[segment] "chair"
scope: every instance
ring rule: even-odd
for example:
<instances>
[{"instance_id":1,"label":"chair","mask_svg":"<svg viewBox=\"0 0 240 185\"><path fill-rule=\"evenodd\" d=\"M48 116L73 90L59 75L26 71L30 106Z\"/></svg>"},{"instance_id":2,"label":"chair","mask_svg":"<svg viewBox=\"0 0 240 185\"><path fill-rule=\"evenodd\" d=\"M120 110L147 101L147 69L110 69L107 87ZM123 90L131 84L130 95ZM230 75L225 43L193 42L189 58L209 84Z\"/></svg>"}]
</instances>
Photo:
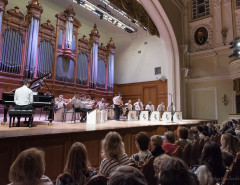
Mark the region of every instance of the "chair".
<instances>
[{"instance_id":1,"label":"chair","mask_svg":"<svg viewBox=\"0 0 240 185\"><path fill-rule=\"evenodd\" d=\"M192 148L192 147L190 143L189 143L186 145L185 146L183 150L183 153L182 158L183 156L183 160L188 166L189 168L191 164L192 154L191 152Z\"/></svg>"},{"instance_id":2,"label":"chair","mask_svg":"<svg viewBox=\"0 0 240 185\"><path fill-rule=\"evenodd\" d=\"M108 178L104 176L100 175L96 175L92 177L83 185L107 185Z\"/></svg>"},{"instance_id":3,"label":"chair","mask_svg":"<svg viewBox=\"0 0 240 185\"><path fill-rule=\"evenodd\" d=\"M153 156L151 157L150 157L146 163L142 166L142 170L141 170L147 181L149 185L157 185L157 181L155 177L155 173L153 164L155 157Z\"/></svg>"},{"instance_id":4,"label":"chair","mask_svg":"<svg viewBox=\"0 0 240 185\"><path fill-rule=\"evenodd\" d=\"M183 159L183 155L182 157L183 152L182 148L178 146L174 152L173 152L172 156L182 159Z\"/></svg>"},{"instance_id":5,"label":"chair","mask_svg":"<svg viewBox=\"0 0 240 185\"><path fill-rule=\"evenodd\" d=\"M192 153L191 156L192 154L191 162L190 166L197 165L198 163L198 147L199 141L198 140L194 141L194 143L192 144L192 148L191 153Z\"/></svg>"},{"instance_id":6,"label":"chair","mask_svg":"<svg viewBox=\"0 0 240 185\"><path fill-rule=\"evenodd\" d=\"M9 127L10 129L12 125L13 128L14 126L15 119L17 116L18 122L16 126L20 126L20 120L22 117L27 118L28 116L29 120L28 124L27 126L31 127L33 120L33 119L35 112L34 110L22 110L10 109L9 112L10 121L9 123Z\"/></svg>"},{"instance_id":7,"label":"chair","mask_svg":"<svg viewBox=\"0 0 240 185\"><path fill-rule=\"evenodd\" d=\"M198 161L201 157L203 148L205 143L204 144L204 139L201 139L199 142L197 152L197 159Z\"/></svg>"}]
</instances>

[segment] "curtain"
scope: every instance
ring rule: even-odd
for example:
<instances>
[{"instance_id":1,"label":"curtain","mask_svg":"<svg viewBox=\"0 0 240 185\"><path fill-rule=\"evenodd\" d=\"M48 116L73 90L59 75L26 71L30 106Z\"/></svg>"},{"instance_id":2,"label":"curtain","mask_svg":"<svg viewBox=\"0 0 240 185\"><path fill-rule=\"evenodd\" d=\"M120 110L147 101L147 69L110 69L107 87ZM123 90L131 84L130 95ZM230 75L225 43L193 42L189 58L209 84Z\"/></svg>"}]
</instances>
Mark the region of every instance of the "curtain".
<instances>
[{"instance_id":1,"label":"curtain","mask_svg":"<svg viewBox=\"0 0 240 185\"><path fill-rule=\"evenodd\" d=\"M105 61L100 59L99 61L98 59L98 68L97 72L98 70L97 77L97 86L103 88L105 88L105 83L106 79L105 81L106 73L106 65Z\"/></svg>"},{"instance_id":2,"label":"curtain","mask_svg":"<svg viewBox=\"0 0 240 185\"><path fill-rule=\"evenodd\" d=\"M72 38L72 51L75 52L76 50L76 35L73 35Z\"/></svg>"},{"instance_id":3,"label":"curtain","mask_svg":"<svg viewBox=\"0 0 240 185\"><path fill-rule=\"evenodd\" d=\"M91 51L91 66L90 81L90 88L95 88L96 86L97 76L98 60L98 44L94 43L92 48Z\"/></svg>"},{"instance_id":4,"label":"curtain","mask_svg":"<svg viewBox=\"0 0 240 185\"><path fill-rule=\"evenodd\" d=\"M27 53L27 55L25 65L25 78L33 78L33 77L35 70L36 61L37 51L38 38L39 26L39 20L36 19L32 17L31 22L29 26L28 35Z\"/></svg>"},{"instance_id":5,"label":"curtain","mask_svg":"<svg viewBox=\"0 0 240 185\"><path fill-rule=\"evenodd\" d=\"M63 30L61 29L59 29L58 43L58 48L62 48L63 34Z\"/></svg>"},{"instance_id":6,"label":"curtain","mask_svg":"<svg viewBox=\"0 0 240 185\"><path fill-rule=\"evenodd\" d=\"M5 30L3 38L1 55L0 66L0 71L18 74L20 74L21 66L22 53L23 41L23 37L20 33L20 32L12 30L13 29L9 29Z\"/></svg>"},{"instance_id":7,"label":"curtain","mask_svg":"<svg viewBox=\"0 0 240 185\"><path fill-rule=\"evenodd\" d=\"M69 21L67 21L66 32L66 38L65 42L66 48L71 48L72 42L72 37L73 27L73 23Z\"/></svg>"},{"instance_id":8,"label":"curtain","mask_svg":"<svg viewBox=\"0 0 240 185\"><path fill-rule=\"evenodd\" d=\"M72 82L73 84L74 72L74 61L71 59L67 59L62 56L58 56L57 61L56 76L56 80L68 82Z\"/></svg>"},{"instance_id":9,"label":"curtain","mask_svg":"<svg viewBox=\"0 0 240 185\"><path fill-rule=\"evenodd\" d=\"M77 70L77 83L80 84L87 85L88 75L88 57L87 55L83 53L79 53L78 55Z\"/></svg>"},{"instance_id":10,"label":"curtain","mask_svg":"<svg viewBox=\"0 0 240 185\"><path fill-rule=\"evenodd\" d=\"M39 50L38 55L37 72L37 76L39 77L47 73L51 73L52 72L53 56L53 45L48 41L44 40L40 42Z\"/></svg>"},{"instance_id":11,"label":"curtain","mask_svg":"<svg viewBox=\"0 0 240 185\"><path fill-rule=\"evenodd\" d=\"M114 55L112 54L110 54L108 60L108 90L113 91L114 79Z\"/></svg>"}]
</instances>

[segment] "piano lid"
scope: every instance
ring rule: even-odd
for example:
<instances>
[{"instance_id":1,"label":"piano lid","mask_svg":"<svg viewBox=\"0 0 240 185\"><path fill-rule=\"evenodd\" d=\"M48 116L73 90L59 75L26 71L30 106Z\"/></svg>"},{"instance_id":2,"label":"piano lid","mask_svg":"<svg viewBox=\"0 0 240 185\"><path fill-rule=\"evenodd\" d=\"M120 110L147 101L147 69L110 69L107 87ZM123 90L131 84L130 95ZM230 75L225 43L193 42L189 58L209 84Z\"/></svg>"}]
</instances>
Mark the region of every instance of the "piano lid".
<instances>
[{"instance_id":1,"label":"piano lid","mask_svg":"<svg viewBox=\"0 0 240 185\"><path fill-rule=\"evenodd\" d=\"M37 91L41 85L41 84L46 78L51 76L51 73L48 73L44 75L31 81L30 82L30 87L29 88L31 89L38 88ZM8 93L14 93L16 89L13 90Z\"/></svg>"}]
</instances>

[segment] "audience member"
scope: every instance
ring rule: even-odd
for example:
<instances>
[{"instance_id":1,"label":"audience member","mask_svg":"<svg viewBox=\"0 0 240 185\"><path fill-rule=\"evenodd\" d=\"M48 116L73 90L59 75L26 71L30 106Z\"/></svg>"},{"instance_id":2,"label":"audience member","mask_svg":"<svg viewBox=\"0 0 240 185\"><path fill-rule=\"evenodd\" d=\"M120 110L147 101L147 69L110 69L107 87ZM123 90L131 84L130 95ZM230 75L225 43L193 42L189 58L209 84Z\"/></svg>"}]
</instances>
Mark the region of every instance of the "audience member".
<instances>
[{"instance_id":1,"label":"audience member","mask_svg":"<svg viewBox=\"0 0 240 185\"><path fill-rule=\"evenodd\" d=\"M227 133L223 134L222 133L221 140L221 150L225 152L227 152L233 155L234 156L235 156L237 152L236 149L233 136L231 134Z\"/></svg>"},{"instance_id":2,"label":"audience member","mask_svg":"<svg viewBox=\"0 0 240 185\"><path fill-rule=\"evenodd\" d=\"M153 135L151 138L151 146L153 150L152 152L151 152L154 157L156 157L166 152L162 149L163 141L162 137L158 135Z\"/></svg>"},{"instance_id":3,"label":"audience member","mask_svg":"<svg viewBox=\"0 0 240 185\"><path fill-rule=\"evenodd\" d=\"M183 185L181 184L188 185L196 185L197 183L197 179L195 175L190 172L184 162L177 158L168 156L168 155L165 155L165 154L158 157L154 160L154 167L155 173L158 178L159 184L164 185Z\"/></svg>"},{"instance_id":4,"label":"audience member","mask_svg":"<svg viewBox=\"0 0 240 185\"><path fill-rule=\"evenodd\" d=\"M195 140L194 135L194 130L190 129L188 129L188 137L187 141L192 144L194 141Z\"/></svg>"},{"instance_id":5,"label":"audience member","mask_svg":"<svg viewBox=\"0 0 240 185\"><path fill-rule=\"evenodd\" d=\"M99 173L105 176L109 176L116 168L120 166L129 164L130 161L129 160L128 156L125 152L124 144L120 135L116 132L109 132L102 141L102 154L103 160L101 161Z\"/></svg>"},{"instance_id":6,"label":"audience member","mask_svg":"<svg viewBox=\"0 0 240 185\"><path fill-rule=\"evenodd\" d=\"M75 142L71 147L69 152L64 170L64 173L59 175L56 181L56 185L69 185L71 184L76 185L74 184L82 185L91 177L95 175L97 175L97 173L95 170L91 169L88 159L87 151L84 144L83 144L79 142Z\"/></svg>"},{"instance_id":7,"label":"audience member","mask_svg":"<svg viewBox=\"0 0 240 185\"><path fill-rule=\"evenodd\" d=\"M164 137L165 135L165 140L163 145L162 146L163 150L166 152L170 152L171 154L177 149L178 145L176 143L175 145L175 140L174 133L171 131L167 131L166 133L165 131Z\"/></svg>"},{"instance_id":8,"label":"audience member","mask_svg":"<svg viewBox=\"0 0 240 185\"><path fill-rule=\"evenodd\" d=\"M120 166L111 174L108 183L108 185L147 185L147 182L143 174L137 169L133 167L129 166Z\"/></svg>"},{"instance_id":9,"label":"audience member","mask_svg":"<svg viewBox=\"0 0 240 185\"><path fill-rule=\"evenodd\" d=\"M195 172L195 173L198 177L200 184L201 185L210 185L221 181L225 173L225 168L223 163L222 156L220 148L216 143L212 142L209 142L205 143L201 157L201 164Z\"/></svg>"},{"instance_id":10,"label":"audience member","mask_svg":"<svg viewBox=\"0 0 240 185\"><path fill-rule=\"evenodd\" d=\"M198 131L199 139L205 139L208 135L208 127L206 126L197 126Z\"/></svg>"},{"instance_id":11,"label":"audience member","mask_svg":"<svg viewBox=\"0 0 240 185\"><path fill-rule=\"evenodd\" d=\"M13 163L10 168L9 174L9 178L10 182L13 182L9 185L54 185L48 177L44 175L45 171L45 162L44 153L43 151L36 148L31 148L21 152Z\"/></svg>"},{"instance_id":12,"label":"audience member","mask_svg":"<svg viewBox=\"0 0 240 185\"><path fill-rule=\"evenodd\" d=\"M184 127L181 127L178 132L179 138L181 138L177 141L176 142L176 143L179 147L184 148L186 144L191 143L187 141L188 137L188 129Z\"/></svg>"},{"instance_id":13,"label":"audience member","mask_svg":"<svg viewBox=\"0 0 240 185\"><path fill-rule=\"evenodd\" d=\"M139 152L135 154L134 154L130 157L130 161L133 162L138 166L142 166L152 155L152 153L148 150L148 146L150 141L150 139L146 132L140 132L136 135L135 139L135 143L137 148Z\"/></svg>"},{"instance_id":14,"label":"audience member","mask_svg":"<svg viewBox=\"0 0 240 185\"><path fill-rule=\"evenodd\" d=\"M194 126L189 129L193 132L194 138L194 140L200 140L198 133L198 128Z\"/></svg>"}]
</instances>

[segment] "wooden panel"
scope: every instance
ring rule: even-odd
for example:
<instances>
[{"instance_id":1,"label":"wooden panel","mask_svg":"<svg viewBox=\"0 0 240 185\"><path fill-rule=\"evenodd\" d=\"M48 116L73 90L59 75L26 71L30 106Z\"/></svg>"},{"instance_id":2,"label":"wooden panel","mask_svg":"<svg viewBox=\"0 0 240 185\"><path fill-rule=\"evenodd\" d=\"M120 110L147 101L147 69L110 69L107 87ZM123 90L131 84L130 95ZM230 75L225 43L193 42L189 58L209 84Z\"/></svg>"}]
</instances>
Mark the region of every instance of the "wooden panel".
<instances>
[{"instance_id":1,"label":"wooden panel","mask_svg":"<svg viewBox=\"0 0 240 185\"><path fill-rule=\"evenodd\" d=\"M123 100L125 104L128 100L132 100L132 103L136 102L138 98L141 98L145 106L148 102L148 101L152 101L153 105L156 107L163 101L165 102L165 106L167 106L168 91L167 88L167 80L163 82L159 80L155 81L152 81L135 83L123 84L115 84L114 90L114 94L121 93L123 96Z\"/></svg>"}]
</instances>

